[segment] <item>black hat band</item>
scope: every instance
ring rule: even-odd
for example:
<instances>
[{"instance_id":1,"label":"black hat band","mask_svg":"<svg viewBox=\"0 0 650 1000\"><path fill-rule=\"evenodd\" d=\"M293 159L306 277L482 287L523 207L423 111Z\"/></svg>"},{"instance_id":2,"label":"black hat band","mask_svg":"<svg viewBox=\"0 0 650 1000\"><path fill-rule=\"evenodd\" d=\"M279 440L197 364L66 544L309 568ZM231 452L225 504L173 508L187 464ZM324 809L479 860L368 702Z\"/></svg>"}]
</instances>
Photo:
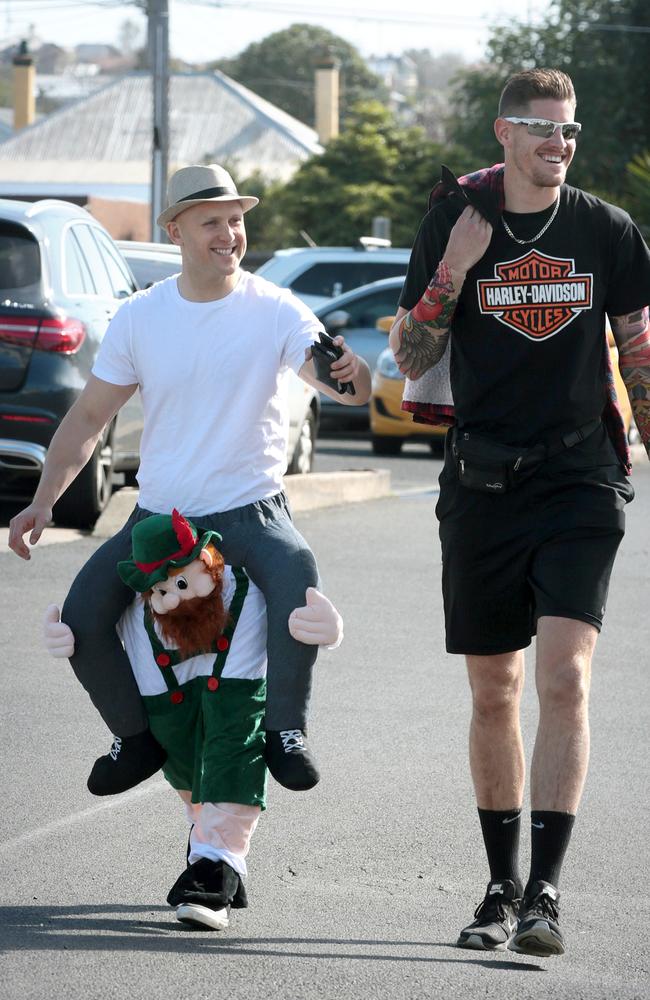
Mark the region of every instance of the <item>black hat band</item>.
<instances>
[{"instance_id":1,"label":"black hat band","mask_svg":"<svg viewBox=\"0 0 650 1000\"><path fill-rule=\"evenodd\" d=\"M232 195L234 199L239 199L239 195L236 188L228 186L222 186L202 190L179 199L179 203L188 200L196 200L216 198L226 194Z\"/></svg>"}]
</instances>

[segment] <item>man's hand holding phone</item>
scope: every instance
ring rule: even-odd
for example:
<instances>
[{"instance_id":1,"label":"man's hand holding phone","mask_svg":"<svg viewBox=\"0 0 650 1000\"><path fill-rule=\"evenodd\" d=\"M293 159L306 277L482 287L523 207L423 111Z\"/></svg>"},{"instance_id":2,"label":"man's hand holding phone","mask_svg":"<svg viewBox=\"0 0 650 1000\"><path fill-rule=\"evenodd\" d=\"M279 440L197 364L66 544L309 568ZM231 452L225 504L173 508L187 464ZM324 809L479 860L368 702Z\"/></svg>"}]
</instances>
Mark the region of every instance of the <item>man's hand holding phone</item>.
<instances>
[{"instance_id":1,"label":"man's hand holding phone","mask_svg":"<svg viewBox=\"0 0 650 1000\"><path fill-rule=\"evenodd\" d=\"M355 396L353 380L359 373L359 362L357 357L346 344L344 338L339 335L334 338L323 332L319 332L319 340L312 345L312 356L318 381L334 389L340 394L348 393Z\"/></svg>"}]
</instances>

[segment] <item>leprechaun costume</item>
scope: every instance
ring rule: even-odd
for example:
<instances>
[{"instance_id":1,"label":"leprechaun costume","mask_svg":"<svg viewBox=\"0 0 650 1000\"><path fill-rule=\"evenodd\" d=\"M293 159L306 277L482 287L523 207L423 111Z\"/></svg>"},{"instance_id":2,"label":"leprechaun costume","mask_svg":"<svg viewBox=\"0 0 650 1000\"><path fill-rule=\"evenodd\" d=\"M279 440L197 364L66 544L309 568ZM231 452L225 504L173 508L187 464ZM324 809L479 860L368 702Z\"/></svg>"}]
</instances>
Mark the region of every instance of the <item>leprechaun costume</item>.
<instances>
[{"instance_id":1,"label":"leprechaun costume","mask_svg":"<svg viewBox=\"0 0 650 1000\"><path fill-rule=\"evenodd\" d=\"M170 904L209 910L207 919L196 921L211 926L227 926L227 907L247 905L241 877L246 874L245 856L261 809L265 808L264 716L266 685L266 608L264 598L242 568L224 567L222 598L229 615L226 625L215 637L209 652L198 652L182 658L177 648L166 644L150 604L161 614L186 600L204 595L212 580L201 559L207 547L221 542L221 535L210 530L199 535L193 524L174 511L173 515L154 515L135 524L132 536L132 559L118 563L119 577L138 594L148 594L147 599L134 601L124 614L118 627L145 705L153 735L168 755L162 772L183 799L192 826L188 854L189 865L168 896ZM211 923L209 915L226 907L226 923Z\"/></svg>"}]
</instances>

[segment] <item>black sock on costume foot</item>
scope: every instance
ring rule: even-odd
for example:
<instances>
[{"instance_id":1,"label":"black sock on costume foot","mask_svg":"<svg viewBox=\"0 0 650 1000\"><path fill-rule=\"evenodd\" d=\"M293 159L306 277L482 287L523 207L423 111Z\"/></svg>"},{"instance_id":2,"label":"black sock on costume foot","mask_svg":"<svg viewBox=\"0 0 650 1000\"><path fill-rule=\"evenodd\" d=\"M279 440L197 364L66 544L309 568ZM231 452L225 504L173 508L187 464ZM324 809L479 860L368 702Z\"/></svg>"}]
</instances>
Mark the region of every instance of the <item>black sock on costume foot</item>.
<instances>
[{"instance_id":1,"label":"black sock on costume foot","mask_svg":"<svg viewBox=\"0 0 650 1000\"><path fill-rule=\"evenodd\" d=\"M267 730L265 756L267 766L274 779L284 787L295 791L312 789L321 778L316 761L306 741L306 732L298 728L278 731Z\"/></svg>"},{"instance_id":2,"label":"black sock on costume foot","mask_svg":"<svg viewBox=\"0 0 650 1000\"><path fill-rule=\"evenodd\" d=\"M531 870L528 886L537 881L545 881L557 889L564 857L570 840L575 819L575 815L563 812L534 810L531 814Z\"/></svg>"},{"instance_id":3,"label":"black sock on costume foot","mask_svg":"<svg viewBox=\"0 0 650 1000\"><path fill-rule=\"evenodd\" d=\"M479 815L490 871L490 881L496 881L508 879L513 881L519 894L521 894L522 884L519 873L519 847L521 808L502 811L477 808Z\"/></svg>"},{"instance_id":4,"label":"black sock on costume foot","mask_svg":"<svg viewBox=\"0 0 650 1000\"><path fill-rule=\"evenodd\" d=\"M126 738L114 737L110 752L97 759L88 778L87 787L92 794L99 796L115 794L128 790L151 776L162 767L167 757L166 753L153 736L149 729Z\"/></svg>"}]
</instances>

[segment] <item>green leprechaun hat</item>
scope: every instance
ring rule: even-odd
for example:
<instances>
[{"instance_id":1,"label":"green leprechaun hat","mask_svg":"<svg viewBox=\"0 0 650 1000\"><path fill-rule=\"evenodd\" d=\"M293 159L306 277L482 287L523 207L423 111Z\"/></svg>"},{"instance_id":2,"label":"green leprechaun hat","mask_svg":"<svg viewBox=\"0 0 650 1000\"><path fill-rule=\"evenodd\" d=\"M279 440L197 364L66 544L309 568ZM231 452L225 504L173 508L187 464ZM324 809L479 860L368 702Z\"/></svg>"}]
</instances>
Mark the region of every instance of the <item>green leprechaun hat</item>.
<instances>
[{"instance_id":1,"label":"green leprechaun hat","mask_svg":"<svg viewBox=\"0 0 650 1000\"><path fill-rule=\"evenodd\" d=\"M132 531L132 558L118 563L117 570L122 581L138 593L143 593L168 576L170 570L190 564L210 542L221 542L222 536L214 531L206 531L200 537L194 525L174 509L171 515L151 515L136 523Z\"/></svg>"}]
</instances>

